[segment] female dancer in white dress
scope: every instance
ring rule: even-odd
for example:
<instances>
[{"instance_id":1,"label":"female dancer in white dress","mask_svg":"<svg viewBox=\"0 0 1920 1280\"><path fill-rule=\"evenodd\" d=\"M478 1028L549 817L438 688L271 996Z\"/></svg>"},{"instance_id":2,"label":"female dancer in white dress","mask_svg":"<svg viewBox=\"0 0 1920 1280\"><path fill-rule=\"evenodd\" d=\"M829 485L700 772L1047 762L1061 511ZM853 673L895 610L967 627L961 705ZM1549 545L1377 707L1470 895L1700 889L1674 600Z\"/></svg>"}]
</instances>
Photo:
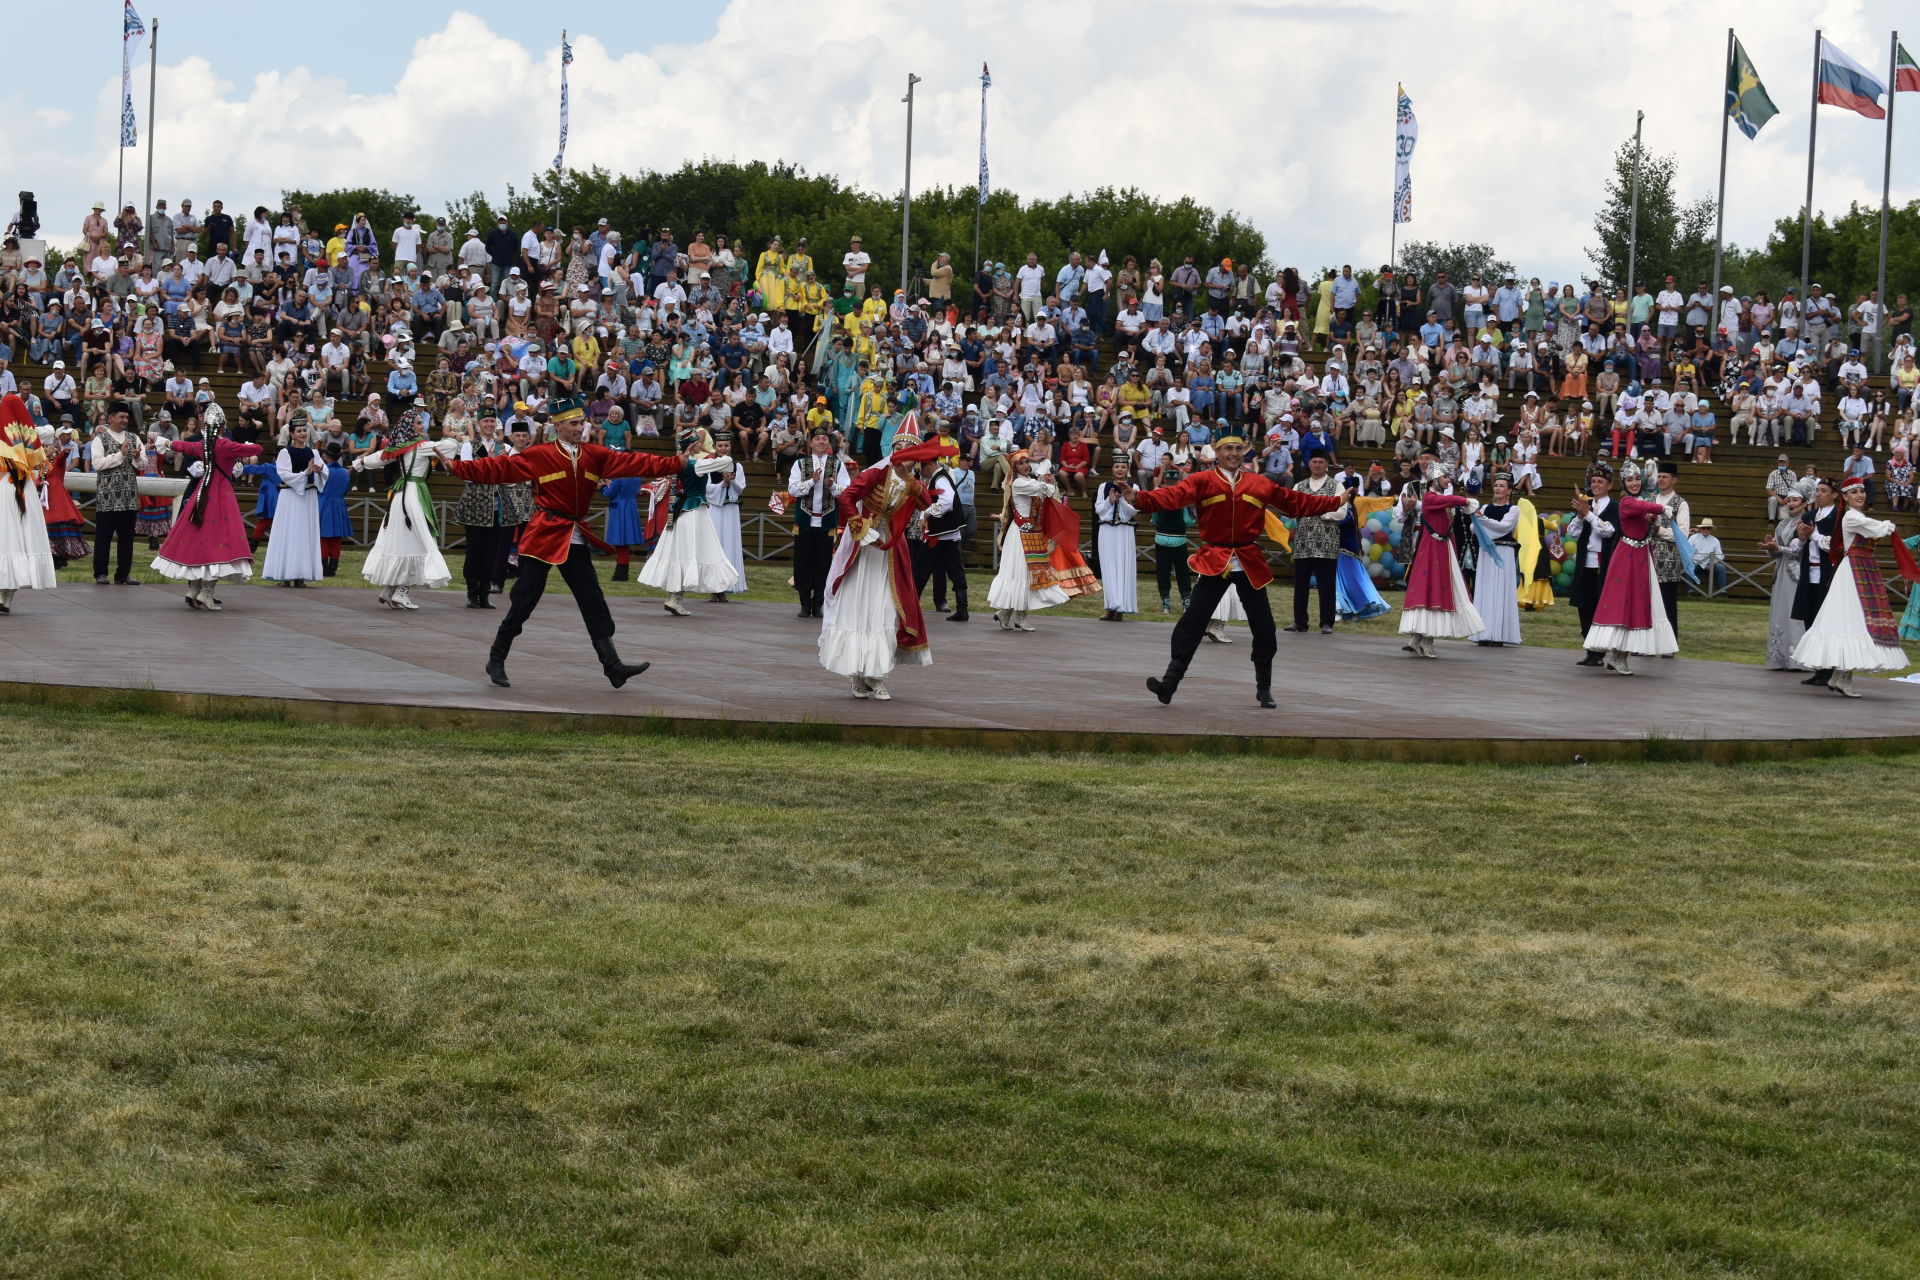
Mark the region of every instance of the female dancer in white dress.
<instances>
[{"instance_id":1,"label":"female dancer in white dress","mask_svg":"<svg viewBox=\"0 0 1920 1280\"><path fill-rule=\"evenodd\" d=\"M308 446L309 426L304 420L291 425L288 446L280 450L274 463L280 486L261 576L279 582L284 587L306 587L310 581L324 576L319 527L320 496L329 476L325 460Z\"/></svg>"},{"instance_id":2,"label":"female dancer in white dress","mask_svg":"<svg viewBox=\"0 0 1920 1280\"><path fill-rule=\"evenodd\" d=\"M1833 578L1816 617L1792 653L1795 664L1817 670L1831 670L1827 687L1846 697L1859 697L1852 684L1855 671L1898 670L1908 665L1889 604L1883 578L1874 557L1874 543L1894 536L1894 522L1877 520L1864 514L1866 491L1862 477L1850 477L1840 490L1844 507L1837 536L1827 538L1823 548L1831 558ZM1894 554L1903 575L1911 581L1920 576L1910 552L1895 537Z\"/></svg>"},{"instance_id":3,"label":"female dancer in white dress","mask_svg":"<svg viewBox=\"0 0 1920 1280\"><path fill-rule=\"evenodd\" d=\"M439 549L434 505L425 479L437 458L447 460L458 456L459 440L428 441L424 437L428 418L423 410L409 409L399 415L384 449L359 455L352 465L359 472L397 462L400 472L391 490L391 504L362 570L366 581L381 586L378 602L397 610L418 610L409 593L412 587L440 588L450 581L450 572Z\"/></svg>"},{"instance_id":4,"label":"female dancer in white dress","mask_svg":"<svg viewBox=\"0 0 1920 1280\"><path fill-rule=\"evenodd\" d=\"M1520 504L1513 501L1513 483L1511 475L1499 471L1491 480L1491 500L1471 516L1480 540L1480 553L1472 601L1482 620L1484 629L1468 637L1481 646L1521 645L1518 596L1518 529L1524 516L1531 519L1531 511L1524 513Z\"/></svg>"},{"instance_id":5,"label":"female dancer in white dress","mask_svg":"<svg viewBox=\"0 0 1920 1280\"><path fill-rule=\"evenodd\" d=\"M739 594L749 590L744 568L744 558L741 502L746 488L745 467L737 462L731 470L714 473L707 477L706 505L711 514L718 540L727 559L734 567L733 582L722 591L713 593L711 597L715 602L725 602L729 592ZM732 457L732 446L726 438L715 441L719 456Z\"/></svg>"},{"instance_id":6,"label":"female dancer in white dress","mask_svg":"<svg viewBox=\"0 0 1920 1280\"><path fill-rule=\"evenodd\" d=\"M40 483L49 466L25 402L18 395L8 395L0 404L0 615L9 613L15 596L20 589L52 589L56 584L56 573L41 500Z\"/></svg>"},{"instance_id":7,"label":"female dancer in white dress","mask_svg":"<svg viewBox=\"0 0 1920 1280\"><path fill-rule=\"evenodd\" d=\"M734 470L736 460L716 453L709 432L703 428L688 428L677 437L684 463L675 479L667 525L636 581L668 593L663 607L674 616L691 615L683 600L686 593L720 594L734 588L737 572L720 540L707 500L709 478Z\"/></svg>"},{"instance_id":8,"label":"female dancer in white dress","mask_svg":"<svg viewBox=\"0 0 1920 1280\"><path fill-rule=\"evenodd\" d=\"M1051 544L1037 524L1043 503L1059 495L1056 486L1035 476L1032 459L1024 449L1012 455L1012 473L1002 514L1004 524L1000 565L989 589L988 600L1001 630L1035 631L1027 621L1027 613L1066 603L1071 597L1058 583L1049 558Z\"/></svg>"}]
</instances>

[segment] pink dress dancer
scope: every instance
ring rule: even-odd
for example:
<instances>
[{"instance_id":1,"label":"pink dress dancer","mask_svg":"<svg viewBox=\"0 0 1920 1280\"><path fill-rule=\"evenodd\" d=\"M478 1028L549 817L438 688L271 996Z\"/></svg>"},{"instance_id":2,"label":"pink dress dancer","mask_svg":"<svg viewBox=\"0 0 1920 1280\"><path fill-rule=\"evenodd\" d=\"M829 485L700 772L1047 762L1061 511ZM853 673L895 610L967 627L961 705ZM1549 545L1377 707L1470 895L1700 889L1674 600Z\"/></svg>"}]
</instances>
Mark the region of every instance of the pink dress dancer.
<instances>
[{"instance_id":1,"label":"pink dress dancer","mask_svg":"<svg viewBox=\"0 0 1920 1280\"><path fill-rule=\"evenodd\" d=\"M214 437L212 465L208 465L203 442L181 441L170 444L173 452L197 461L189 470L193 477L174 527L152 564L162 576L187 582L186 604L193 609L220 610L213 593L217 580L230 577L244 581L252 576L252 554L233 484L232 468L240 461L260 455L261 445L238 443L219 435Z\"/></svg>"}]
</instances>

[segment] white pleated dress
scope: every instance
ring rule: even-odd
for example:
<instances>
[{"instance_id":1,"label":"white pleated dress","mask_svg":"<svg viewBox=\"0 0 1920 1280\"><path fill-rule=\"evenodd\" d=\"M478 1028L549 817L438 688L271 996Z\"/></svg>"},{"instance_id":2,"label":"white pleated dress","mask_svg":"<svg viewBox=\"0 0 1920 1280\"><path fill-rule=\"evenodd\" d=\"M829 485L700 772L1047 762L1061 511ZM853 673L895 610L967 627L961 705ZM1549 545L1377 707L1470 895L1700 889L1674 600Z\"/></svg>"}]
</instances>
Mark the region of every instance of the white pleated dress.
<instances>
[{"instance_id":1,"label":"white pleated dress","mask_svg":"<svg viewBox=\"0 0 1920 1280\"><path fill-rule=\"evenodd\" d=\"M739 574L720 539L711 510L707 507L703 494L701 505L677 513L662 533L654 551L642 567L637 582L672 594L707 594L733 591ZM706 477L735 464L733 458L707 457L695 460L696 475Z\"/></svg>"},{"instance_id":2,"label":"white pleated dress","mask_svg":"<svg viewBox=\"0 0 1920 1280\"><path fill-rule=\"evenodd\" d=\"M1910 661L1900 646L1879 644L1870 634L1850 559L1843 554L1859 538L1884 538L1895 534L1895 523L1875 519L1850 508L1841 519L1842 550L1831 570L1834 576L1816 617L1794 649L1791 658L1796 665L1814 670L1869 671L1902 669Z\"/></svg>"},{"instance_id":3,"label":"white pleated dress","mask_svg":"<svg viewBox=\"0 0 1920 1280\"><path fill-rule=\"evenodd\" d=\"M458 440L425 441L401 459L402 485L393 495L382 525L363 567L363 576L369 583L389 587L445 587L451 576L436 539L424 483L435 456L450 460L458 455ZM384 465L377 454L366 454L355 460L355 470L370 470Z\"/></svg>"}]
</instances>

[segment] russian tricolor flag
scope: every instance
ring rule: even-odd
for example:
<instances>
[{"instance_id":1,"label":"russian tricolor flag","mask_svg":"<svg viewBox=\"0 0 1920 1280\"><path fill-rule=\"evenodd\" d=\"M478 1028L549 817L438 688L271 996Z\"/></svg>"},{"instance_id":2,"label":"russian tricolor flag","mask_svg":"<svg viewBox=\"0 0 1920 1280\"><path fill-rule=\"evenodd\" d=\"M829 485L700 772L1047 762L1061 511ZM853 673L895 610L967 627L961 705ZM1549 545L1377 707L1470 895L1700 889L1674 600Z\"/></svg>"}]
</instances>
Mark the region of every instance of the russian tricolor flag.
<instances>
[{"instance_id":1,"label":"russian tricolor flag","mask_svg":"<svg viewBox=\"0 0 1920 1280\"><path fill-rule=\"evenodd\" d=\"M1862 66L1832 44L1822 39L1819 64L1818 103L1842 107L1872 119L1883 119L1886 115L1877 100L1887 92L1885 86Z\"/></svg>"}]
</instances>

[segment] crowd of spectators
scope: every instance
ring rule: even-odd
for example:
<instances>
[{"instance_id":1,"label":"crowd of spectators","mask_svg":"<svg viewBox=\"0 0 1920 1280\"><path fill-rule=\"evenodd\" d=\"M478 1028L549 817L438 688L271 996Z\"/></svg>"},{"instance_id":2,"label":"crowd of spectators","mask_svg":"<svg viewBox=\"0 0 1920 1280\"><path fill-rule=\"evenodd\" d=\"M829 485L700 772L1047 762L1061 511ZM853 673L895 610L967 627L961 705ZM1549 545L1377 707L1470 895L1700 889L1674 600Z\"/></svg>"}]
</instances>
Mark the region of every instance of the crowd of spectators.
<instances>
[{"instance_id":1,"label":"crowd of spectators","mask_svg":"<svg viewBox=\"0 0 1920 1280\"><path fill-rule=\"evenodd\" d=\"M284 438L296 421L351 456L379 447L395 404L422 404L445 435L539 427L555 400L579 399L599 440L615 448L696 423L730 435L742 456L790 461L818 428L854 458L876 459L908 406L953 435L983 479L1003 479L1009 452L1028 448L1080 493L1120 454L1147 488L1196 464L1223 429L1250 435L1268 474L1290 478L1316 455L1357 478L1341 449L1384 449L1387 487L1429 451L1477 492L1494 470L1510 471L1521 493L1537 490L1543 457L1602 455L1711 462L1723 428L1734 443L1816 449L1828 421L1853 465L1886 450L1889 496L1910 501L1917 370L1906 294L1886 308L1870 293L1843 310L1815 284L1805 302L1676 285L1626 291L1530 278L1415 280L1386 268L1363 280L1349 265L1311 282L1291 267L1264 279L1252 264L1071 253L1063 264L982 262L966 289L946 253L916 272L910 293L869 281L871 260L857 237L825 262L801 239L748 252L717 233L660 226L624 232L602 217L569 227L458 226L412 213L382 230L365 218L314 227L298 207L232 213L161 201L145 223L130 206L110 220L98 204L79 226L78 250L50 270L9 238L0 249L0 390L12 387L16 352L50 367L32 403L50 422L71 417L78 441L117 398L134 404L141 428L177 433L212 412L242 438ZM1860 354L1884 329L1891 339L1890 378L1874 383ZM232 403L222 406L206 374L247 375Z\"/></svg>"}]
</instances>

